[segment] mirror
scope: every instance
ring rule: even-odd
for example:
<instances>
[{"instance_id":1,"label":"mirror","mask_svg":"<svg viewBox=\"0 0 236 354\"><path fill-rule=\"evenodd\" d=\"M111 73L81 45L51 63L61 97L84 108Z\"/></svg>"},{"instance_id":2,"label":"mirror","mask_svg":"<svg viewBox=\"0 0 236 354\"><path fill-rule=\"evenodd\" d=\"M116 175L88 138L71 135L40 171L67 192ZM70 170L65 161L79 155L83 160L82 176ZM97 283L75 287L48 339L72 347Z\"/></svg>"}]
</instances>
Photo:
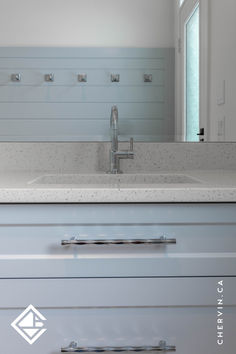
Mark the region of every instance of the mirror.
<instances>
[{"instance_id":1,"label":"mirror","mask_svg":"<svg viewBox=\"0 0 236 354\"><path fill-rule=\"evenodd\" d=\"M119 116L119 139L126 141L133 135L135 141L179 142L218 141L236 141L236 95L236 27L235 22L236 4L235 0L55 0L7 0L1 12L0 64L0 141L110 141L110 115L112 106L117 105Z\"/></svg>"}]
</instances>

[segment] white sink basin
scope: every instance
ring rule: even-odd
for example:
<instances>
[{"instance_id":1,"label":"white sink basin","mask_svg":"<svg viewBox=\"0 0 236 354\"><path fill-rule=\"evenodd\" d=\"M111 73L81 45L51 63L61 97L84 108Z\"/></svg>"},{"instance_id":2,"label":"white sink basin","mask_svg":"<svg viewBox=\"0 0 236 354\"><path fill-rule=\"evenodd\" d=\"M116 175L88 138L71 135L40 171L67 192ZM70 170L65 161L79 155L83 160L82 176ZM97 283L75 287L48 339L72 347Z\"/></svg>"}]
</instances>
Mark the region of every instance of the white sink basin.
<instances>
[{"instance_id":1,"label":"white sink basin","mask_svg":"<svg viewBox=\"0 0 236 354\"><path fill-rule=\"evenodd\" d=\"M122 174L118 175L102 174L58 174L44 175L39 177L34 180L29 182L29 184L46 185L74 185L78 186L83 185L97 185L102 188L102 187L112 185L147 185L170 184L195 184L201 182L189 176L182 174L154 174Z\"/></svg>"}]
</instances>

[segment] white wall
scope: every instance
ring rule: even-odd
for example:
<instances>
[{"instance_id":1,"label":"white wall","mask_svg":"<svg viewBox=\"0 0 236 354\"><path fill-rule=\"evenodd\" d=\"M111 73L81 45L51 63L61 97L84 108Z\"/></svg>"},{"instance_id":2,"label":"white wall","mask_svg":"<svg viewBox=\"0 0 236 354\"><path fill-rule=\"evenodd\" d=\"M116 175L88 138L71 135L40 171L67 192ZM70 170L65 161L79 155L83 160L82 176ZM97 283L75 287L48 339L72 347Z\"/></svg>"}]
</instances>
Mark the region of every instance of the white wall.
<instances>
[{"instance_id":1,"label":"white wall","mask_svg":"<svg viewBox=\"0 0 236 354\"><path fill-rule=\"evenodd\" d=\"M236 141L236 0L210 0L210 34L209 58L210 98L210 126L211 140L229 140ZM224 79L225 81L225 104L219 105L217 103L217 99L222 97L222 88ZM225 120L225 137L223 130L220 132L221 136L218 136L218 131L224 124ZM218 126L218 122L222 122L219 128Z\"/></svg>"},{"instance_id":2,"label":"white wall","mask_svg":"<svg viewBox=\"0 0 236 354\"><path fill-rule=\"evenodd\" d=\"M0 0L0 46L98 46L141 47L174 47L174 4L175 0Z\"/></svg>"}]
</instances>

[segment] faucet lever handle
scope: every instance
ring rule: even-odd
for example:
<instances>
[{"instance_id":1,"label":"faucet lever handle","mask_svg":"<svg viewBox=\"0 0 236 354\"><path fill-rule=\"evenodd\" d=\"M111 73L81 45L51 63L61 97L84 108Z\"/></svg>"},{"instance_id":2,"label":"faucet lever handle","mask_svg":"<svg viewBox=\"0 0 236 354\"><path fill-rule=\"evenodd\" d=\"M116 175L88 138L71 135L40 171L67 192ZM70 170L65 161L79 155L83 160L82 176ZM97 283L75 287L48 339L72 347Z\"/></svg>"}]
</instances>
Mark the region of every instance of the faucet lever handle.
<instances>
[{"instance_id":1,"label":"faucet lever handle","mask_svg":"<svg viewBox=\"0 0 236 354\"><path fill-rule=\"evenodd\" d=\"M130 139L130 151L133 152L134 141L132 136Z\"/></svg>"}]
</instances>

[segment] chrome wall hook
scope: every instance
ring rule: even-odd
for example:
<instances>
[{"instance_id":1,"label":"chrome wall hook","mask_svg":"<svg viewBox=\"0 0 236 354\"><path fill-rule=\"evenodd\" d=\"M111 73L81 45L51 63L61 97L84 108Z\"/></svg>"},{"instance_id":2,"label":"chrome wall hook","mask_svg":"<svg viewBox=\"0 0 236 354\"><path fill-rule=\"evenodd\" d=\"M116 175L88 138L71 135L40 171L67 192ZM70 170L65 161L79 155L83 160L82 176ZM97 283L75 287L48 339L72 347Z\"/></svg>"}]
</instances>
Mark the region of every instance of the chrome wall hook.
<instances>
[{"instance_id":1,"label":"chrome wall hook","mask_svg":"<svg viewBox=\"0 0 236 354\"><path fill-rule=\"evenodd\" d=\"M111 82L120 82L120 75L118 74L111 74Z\"/></svg>"},{"instance_id":2,"label":"chrome wall hook","mask_svg":"<svg viewBox=\"0 0 236 354\"><path fill-rule=\"evenodd\" d=\"M152 79L152 74L144 74L143 78L144 80L144 82L152 82L153 78Z\"/></svg>"},{"instance_id":3,"label":"chrome wall hook","mask_svg":"<svg viewBox=\"0 0 236 354\"><path fill-rule=\"evenodd\" d=\"M11 81L14 82L20 82L21 80L21 74L19 73L15 73L11 75Z\"/></svg>"},{"instance_id":4,"label":"chrome wall hook","mask_svg":"<svg viewBox=\"0 0 236 354\"><path fill-rule=\"evenodd\" d=\"M54 82L54 74L50 73L51 74L45 74L45 76L44 77L46 82Z\"/></svg>"},{"instance_id":5,"label":"chrome wall hook","mask_svg":"<svg viewBox=\"0 0 236 354\"><path fill-rule=\"evenodd\" d=\"M87 82L87 74L83 74L85 73L81 74L78 74L78 81L81 82Z\"/></svg>"}]
</instances>

